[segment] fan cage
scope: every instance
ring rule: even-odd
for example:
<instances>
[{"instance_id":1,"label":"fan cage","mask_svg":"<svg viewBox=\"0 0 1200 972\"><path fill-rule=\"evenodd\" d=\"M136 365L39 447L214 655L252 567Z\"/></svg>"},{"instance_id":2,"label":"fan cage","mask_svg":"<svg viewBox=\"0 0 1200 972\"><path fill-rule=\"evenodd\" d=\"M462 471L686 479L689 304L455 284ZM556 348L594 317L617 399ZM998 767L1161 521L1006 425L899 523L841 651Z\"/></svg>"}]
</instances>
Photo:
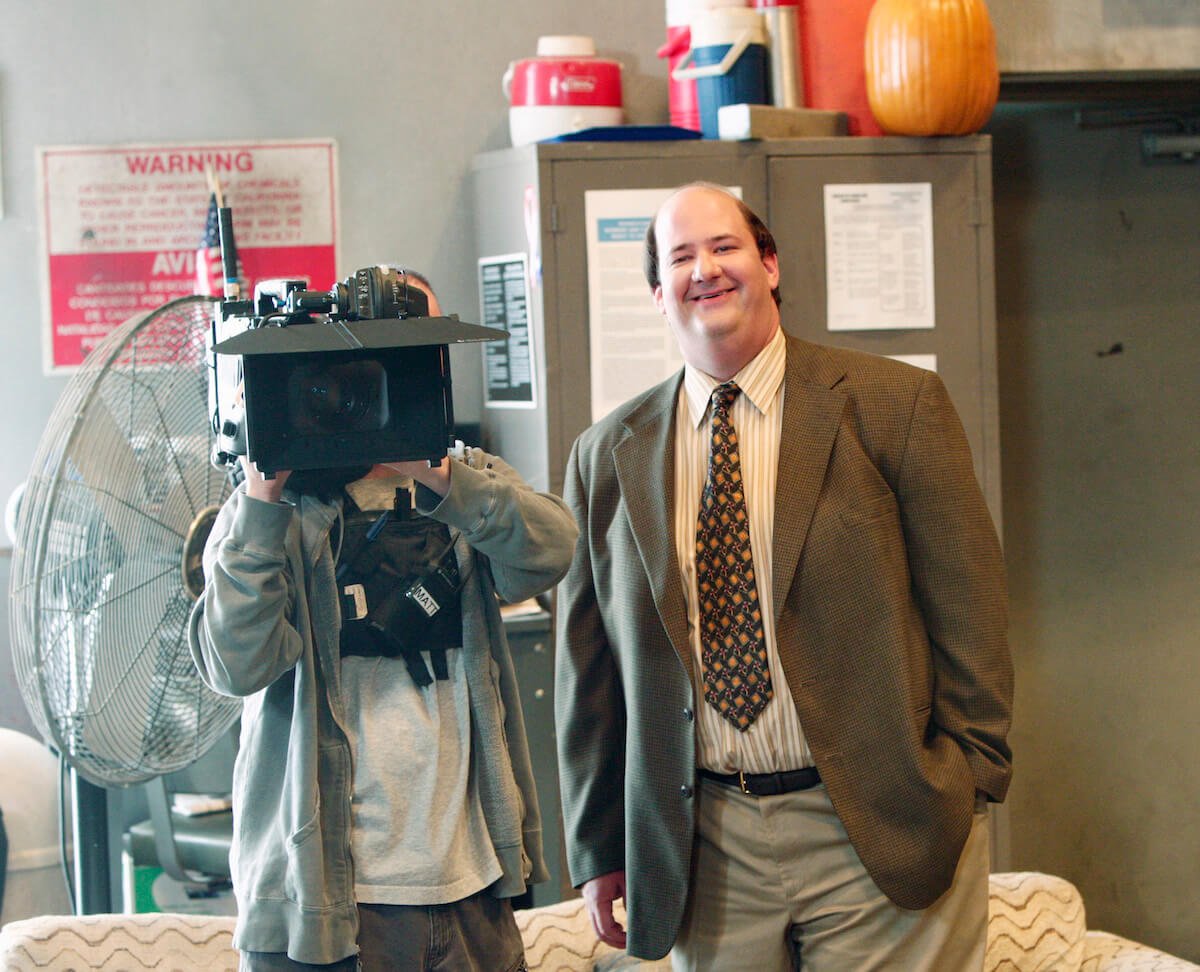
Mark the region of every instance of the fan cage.
<instances>
[{"instance_id":1,"label":"fan cage","mask_svg":"<svg viewBox=\"0 0 1200 972\"><path fill-rule=\"evenodd\" d=\"M11 635L18 686L36 727L82 777L101 786L129 786L187 766L204 754L237 721L242 702L213 693L200 679L189 653L187 634L193 598L185 582L186 542L194 524L211 516L229 493L228 477L211 463L206 340L211 328L213 298L187 296L123 323L98 345L68 382L42 436L19 508L11 587Z\"/></svg>"}]
</instances>

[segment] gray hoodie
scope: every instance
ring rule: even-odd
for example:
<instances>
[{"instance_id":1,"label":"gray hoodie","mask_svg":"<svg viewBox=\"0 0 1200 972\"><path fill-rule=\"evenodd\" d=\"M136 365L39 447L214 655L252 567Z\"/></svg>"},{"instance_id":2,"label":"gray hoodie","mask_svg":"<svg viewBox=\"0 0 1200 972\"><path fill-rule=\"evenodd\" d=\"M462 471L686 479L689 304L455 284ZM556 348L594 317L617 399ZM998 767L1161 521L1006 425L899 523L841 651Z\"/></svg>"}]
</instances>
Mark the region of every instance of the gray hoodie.
<instances>
[{"instance_id":1,"label":"gray hoodie","mask_svg":"<svg viewBox=\"0 0 1200 972\"><path fill-rule=\"evenodd\" d=\"M286 493L286 501L274 505L247 497L242 486L233 493L218 516L204 555L206 589L193 609L190 628L191 653L204 682L219 693L244 698L240 749L234 772L234 841L231 859L239 913L234 945L244 951L286 952L293 960L320 965L334 962L356 952L357 923L350 827L353 768L340 683L339 616L330 535L341 505ZM456 546L462 589L464 663L471 697L473 769L491 840L504 874L490 889L498 897L511 897L548 876L542 858L541 828L521 707L497 597L516 602L554 586L570 565L577 533L573 518L559 498L532 490L504 461L473 448L452 465L451 488L444 499L419 486L418 510L461 532Z\"/></svg>"}]
</instances>

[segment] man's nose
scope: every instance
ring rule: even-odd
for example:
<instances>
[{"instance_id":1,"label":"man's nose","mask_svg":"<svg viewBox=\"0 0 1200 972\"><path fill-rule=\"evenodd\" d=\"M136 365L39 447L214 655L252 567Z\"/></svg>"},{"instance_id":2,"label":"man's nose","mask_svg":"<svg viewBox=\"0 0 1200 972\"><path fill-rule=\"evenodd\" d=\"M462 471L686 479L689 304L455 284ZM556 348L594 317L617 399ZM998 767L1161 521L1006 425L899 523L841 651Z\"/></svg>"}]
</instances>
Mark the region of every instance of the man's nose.
<instances>
[{"instance_id":1,"label":"man's nose","mask_svg":"<svg viewBox=\"0 0 1200 972\"><path fill-rule=\"evenodd\" d=\"M698 252L694 261L692 279L699 281L713 277L719 272L719 266L711 253L703 250Z\"/></svg>"}]
</instances>

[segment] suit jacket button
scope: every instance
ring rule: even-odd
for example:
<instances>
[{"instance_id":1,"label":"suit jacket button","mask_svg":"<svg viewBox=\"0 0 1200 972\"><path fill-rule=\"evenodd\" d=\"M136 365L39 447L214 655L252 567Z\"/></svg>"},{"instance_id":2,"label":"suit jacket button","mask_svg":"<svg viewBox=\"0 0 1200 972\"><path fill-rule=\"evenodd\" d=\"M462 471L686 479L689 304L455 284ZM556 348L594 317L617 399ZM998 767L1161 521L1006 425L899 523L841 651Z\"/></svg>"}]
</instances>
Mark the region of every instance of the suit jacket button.
<instances>
[{"instance_id":1,"label":"suit jacket button","mask_svg":"<svg viewBox=\"0 0 1200 972\"><path fill-rule=\"evenodd\" d=\"M689 707L684 707L682 710L682 714L685 721L689 722L693 721L694 715L693 710Z\"/></svg>"},{"instance_id":2,"label":"suit jacket button","mask_svg":"<svg viewBox=\"0 0 1200 972\"><path fill-rule=\"evenodd\" d=\"M687 784L683 784L680 788L681 796L685 799L691 799L693 795L693 787Z\"/></svg>"}]
</instances>

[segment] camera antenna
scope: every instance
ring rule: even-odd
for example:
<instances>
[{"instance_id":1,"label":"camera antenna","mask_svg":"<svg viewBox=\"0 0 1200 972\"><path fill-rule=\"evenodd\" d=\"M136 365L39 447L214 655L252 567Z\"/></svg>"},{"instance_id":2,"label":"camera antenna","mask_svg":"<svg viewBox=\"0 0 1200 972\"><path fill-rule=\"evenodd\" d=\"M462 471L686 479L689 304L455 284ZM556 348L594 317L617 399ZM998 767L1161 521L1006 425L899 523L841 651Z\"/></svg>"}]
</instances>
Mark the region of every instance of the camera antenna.
<instances>
[{"instance_id":1,"label":"camera antenna","mask_svg":"<svg viewBox=\"0 0 1200 972\"><path fill-rule=\"evenodd\" d=\"M224 282L223 296L225 301L237 300L241 297L237 266L238 262L236 244L234 239L231 208L222 206L219 210L219 223L220 245Z\"/></svg>"}]
</instances>

